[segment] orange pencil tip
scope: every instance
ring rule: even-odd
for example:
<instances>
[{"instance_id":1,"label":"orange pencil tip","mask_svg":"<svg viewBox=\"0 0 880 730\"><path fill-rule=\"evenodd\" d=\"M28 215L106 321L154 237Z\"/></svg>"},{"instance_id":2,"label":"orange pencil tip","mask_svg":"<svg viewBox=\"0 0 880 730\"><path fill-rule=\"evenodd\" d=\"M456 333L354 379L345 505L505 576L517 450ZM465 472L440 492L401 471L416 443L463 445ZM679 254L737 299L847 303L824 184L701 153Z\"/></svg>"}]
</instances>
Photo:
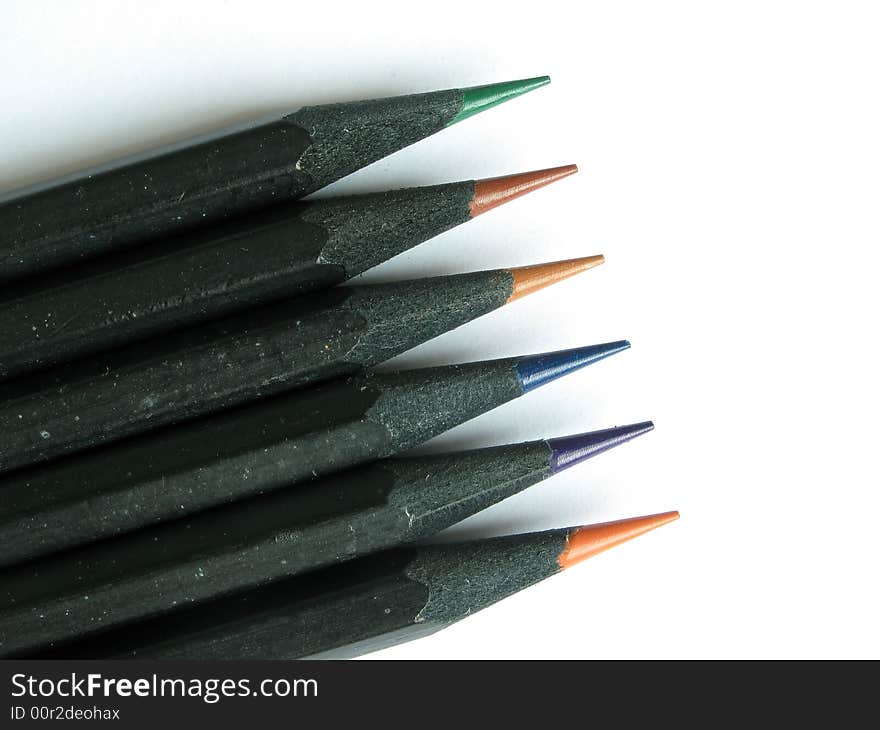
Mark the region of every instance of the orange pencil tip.
<instances>
[{"instance_id":1,"label":"orange pencil tip","mask_svg":"<svg viewBox=\"0 0 880 730\"><path fill-rule=\"evenodd\" d=\"M604 255L598 255L531 266L509 269L513 279L512 292L507 301L508 303L570 277L604 263Z\"/></svg>"},{"instance_id":2,"label":"orange pencil tip","mask_svg":"<svg viewBox=\"0 0 880 730\"><path fill-rule=\"evenodd\" d=\"M559 167L476 181L473 198L470 203L471 217L474 217L516 198L577 172L577 166L573 164Z\"/></svg>"},{"instance_id":3,"label":"orange pencil tip","mask_svg":"<svg viewBox=\"0 0 880 730\"><path fill-rule=\"evenodd\" d=\"M574 528L568 538L566 547L557 559L560 568L565 569L595 555L675 520L681 515L676 511L663 513Z\"/></svg>"}]
</instances>

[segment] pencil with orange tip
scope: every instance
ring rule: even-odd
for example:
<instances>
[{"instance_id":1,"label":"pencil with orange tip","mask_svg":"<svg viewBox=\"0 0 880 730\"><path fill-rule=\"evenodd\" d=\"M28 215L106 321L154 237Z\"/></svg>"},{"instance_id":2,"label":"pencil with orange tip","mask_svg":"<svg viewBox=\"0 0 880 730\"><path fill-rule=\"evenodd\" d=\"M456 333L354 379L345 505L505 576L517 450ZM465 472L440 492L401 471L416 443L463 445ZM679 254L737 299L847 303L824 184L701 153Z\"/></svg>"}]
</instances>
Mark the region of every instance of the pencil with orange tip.
<instances>
[{"instance_id":1,"label":"pencil with orange tip","mask_svg":"<svg viewBox=\"0 0 880 730\"><path fill-rule=\"evenodd\" d=\"M563 262L430 278L380 285L340 287L276 303L192 329L170 333L160 340L98 356L87 363L87 373L52 370L52 381L0 402L0 431L5 435L0 457L0 473L154 429L296 387L348 374L380 363L530 293L603 263L603 256L592 256ZM15 381L12 392L23 386Z\"/></svg>"},{"instance_id":2,"label":"pencil with orange tip","mask_svg":"<svg viewBox=\"0 0 880 730\"><path fill-rule=\"evenodd\" d=\"M226 598L203 606L113 632L48 652L42 658L236 659L349 658L431 634L586 559L678 519L676 511L599 524L458 543L396 549L361 558L349 563Z\"/></svg>"},{"instance_id":3,"label":"pencil with orange tip","mask_svg":"<svg viewBox=\"0 0 880 730\"><path fill-rule=\"evenodd\" d=\"M474 115L548 84L549 78L545 76L479 86L369 100L310 106L161 148L63 178L0 196L0 285L129 248L158 237L184 231L278 203L301 198L373 162Z\"/></svg>"},{"instance_id":4,"label":"pencil with orange tip","mask_svg":"<svg viewBox=\"0 0 880 730\"><path fill-rule=\"evenodd\" d=\"M643 422L576 435L431 456L385 459L192 515L97 543L63 551L4 571L0 594L0 657L4 652L4 633L12 626L15 633L32 637L52 626L51 641L59 643L159 615L286 579L398 546L416 543L541 481L651 431L652 423Z\"/></svg>"},{"instance_id":5,"label":"pencil with orange tip","mask_svg":"<svg viewBox=\"0 0 880 730\"><path fill-rule=\"evenodd\" d=\"M5 287L0 296L0 379L48 367L249 308L336 285L481 214L576 172L574 164L502 177L303 202L289 202L174 237L145 242L132 251L42 277L39 286Z\"/></svg>"}]
</instances>

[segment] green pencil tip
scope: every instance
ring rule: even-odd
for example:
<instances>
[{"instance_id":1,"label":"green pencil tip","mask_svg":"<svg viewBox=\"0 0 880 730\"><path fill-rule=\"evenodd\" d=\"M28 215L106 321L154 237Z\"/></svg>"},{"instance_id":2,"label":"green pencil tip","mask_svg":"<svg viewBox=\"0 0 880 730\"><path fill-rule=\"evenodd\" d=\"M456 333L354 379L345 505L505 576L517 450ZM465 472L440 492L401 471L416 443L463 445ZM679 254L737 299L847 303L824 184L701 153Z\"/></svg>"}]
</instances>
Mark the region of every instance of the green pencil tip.
<instances>
[{"instance_id":1,"label":"green pencil tip","mask_svg":"<svg viewBox=\"0 0 880 730\"><path fill-rule=\"evenodd\" d=\"M550 83L549 75L534 78L498 83L462 89L462 99L459 113L446 125L449 126L497 105Z\"/></svg>"}]
</instances>

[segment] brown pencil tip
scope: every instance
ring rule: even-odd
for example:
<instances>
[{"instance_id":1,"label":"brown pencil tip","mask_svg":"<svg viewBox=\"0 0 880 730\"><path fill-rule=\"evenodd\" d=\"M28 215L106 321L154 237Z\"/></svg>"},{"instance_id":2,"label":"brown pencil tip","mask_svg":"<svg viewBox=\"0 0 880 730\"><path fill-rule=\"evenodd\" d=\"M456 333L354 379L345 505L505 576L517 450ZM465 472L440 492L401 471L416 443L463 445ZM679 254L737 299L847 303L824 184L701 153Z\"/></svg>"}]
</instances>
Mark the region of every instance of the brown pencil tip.
<instances>
[{"instance_id":1,"label":"brown pencil tip","mask_svg":"<svg viewBox=\"0 0 880 730\"><path fill-rule=\"evenodd\" d=\"M474 217L516 198L577 172L577 166L572 164L565 166L476 181L473 198L470 203L471 217Z\"/></svg>"},{"instance_id":2,"label":"brown pencil tip","mask_svg":"<svg viewBox=\"0 0 880 730\"><path fill-rule=\"evenodd\" d=\"M513 278L512 287L512 292L507 301L508 303L582 272L604 263L604 255L592 256L525 267L508 269Z\"/></svg>"},{"instance_id":3,"label":"brown pencil tip","mask_svg":"<svg viewBox=\"0 0 880 730\"><path fill-rule=\"evenodd\" d=\"M574 528L569 535L566 547L557 559L560 568L565 569L595 555L675 520L680 517L677 511L663 513Z\"/></svg>"}]
</instances>

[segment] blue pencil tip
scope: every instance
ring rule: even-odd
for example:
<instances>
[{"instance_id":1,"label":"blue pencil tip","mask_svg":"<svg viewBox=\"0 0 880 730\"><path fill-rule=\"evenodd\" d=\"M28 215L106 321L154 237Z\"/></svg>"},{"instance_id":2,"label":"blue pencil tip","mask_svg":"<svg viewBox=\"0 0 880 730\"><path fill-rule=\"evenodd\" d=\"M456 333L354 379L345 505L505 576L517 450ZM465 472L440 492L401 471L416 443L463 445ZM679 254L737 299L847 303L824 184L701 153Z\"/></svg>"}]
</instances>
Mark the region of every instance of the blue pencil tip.
<instances>
[{"instance_id":1,"label":"blue pencil tip","mask_svg":"<svg viewBox=\"0 0 880 730\"><path fill-rule=\"evenodd\" d=\"M627 340L613 342L532 356L522 357L516 367L523 394L574 371L629 348L630 344Z\"/></svg>"},{"instance_id":2,"label":"blue pencil tip","mask_svg":"<svg viewBox=\"0 0 880 730\"><path fill-rule=\"evenodd\" d=\"M576 435L546 440L552 451L551 458L551 470L554 474L637 437L652 430L655 426L651 421L647 421Z\"/></svg>"}]
</instances>

